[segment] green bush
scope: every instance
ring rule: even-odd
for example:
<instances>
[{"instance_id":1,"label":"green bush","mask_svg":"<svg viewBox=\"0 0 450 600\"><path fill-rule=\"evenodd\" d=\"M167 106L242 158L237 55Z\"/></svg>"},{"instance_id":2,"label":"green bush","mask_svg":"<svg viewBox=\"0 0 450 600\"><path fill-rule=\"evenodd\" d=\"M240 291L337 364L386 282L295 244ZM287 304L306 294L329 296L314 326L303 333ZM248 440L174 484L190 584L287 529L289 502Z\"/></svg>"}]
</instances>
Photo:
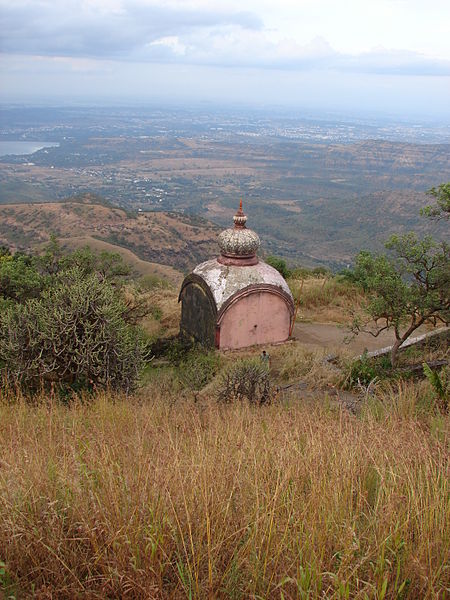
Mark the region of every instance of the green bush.
<instances>
[{"instance_id":1,"label":"green bush","mask_svg":"<svg viewBox=\"0 0 450 600\"><path fill-rule=\"evenodd\" d=\"M359 384L367 385L375 379L379 379L386 378L392 371L390 360L388 355L377 358L369 358L366 351L361 357L353 361L348 365L346 378L345 381L346 387L351 388Z\"/></svg>"},{"instance_id":2,"label":"green bush","mask_svg":"<svg viewBox=\"0 0 450 600\"><path fill-rule=\"evenodd\" d=\"M266 263L276 269L284 278L288 278L290 275L290 271L288 268L285 260L281 258L274 256L270 256L266 258Z\"/></svg>"},{"instance_id":3,"label":"green bush","mask_svg":"<svg viewBox=\"0 0 450 600\"><path fill-rule=\"evenodd\" d=\"M312 272L311 269L304 267L298 266L300 267L295 267L292 271L291 269L290 277L294 279L306 279L312 276Z\"/></svg>"},{"instance_id":4,"label":"green bush","mask_svg":"<svg viewBox=\"0 0 450 600\"><path fill-rule=\"evenodd\" d=\"M143 292L147 292L156 289L165 289L170 287L170 283L165 279L153 274L149 274L141 277L138 282L139 287Z\"/></svg>"},{"instance_id":5,"label":"green bush","mask_svg":"<svg viewBox=\"0 0 450 600\"><path fill-rule=\"evenodd\" d=\"M199 390L206 386L213 378L217 374L219 367L219 357L214 351L206 352L198 349L194 349L188 353L184 359L180 362L178 374L181 381L185 386L193 390Z\"/></svg>"},{"instance_id":6,"label":"green bush","mask_svg":"<svg viewBox=\"0 0 450 600\"><path fill-rule=\"evenodd\" d=\"M448 412L450 392L450 371L448 367L443 367L440 373L431 369L427 363L423 363L423 371L431 385L434 394L437 400L439 409L444 413Z\"/></svg>"},{"instance_id":7,"label":"green bush","mask_svg":"<svg viewBox=\"0 0 450 600\"><path fill-rule=\"evenodd\" d=\"M115 288L108 282L99 280L96 274L86 275L78 268L73 268L68 271L59 274L51 287L43 292L39 298L34 298L22 304L18 303L7 308L0 316L0 359L5 366L6 377L20 387L33 391L41 386L55 385L61 389L108 388L129 391L136 385L143 358L143 345L136 329L127 323L124 317L127 309Z\"/></svg>"}]
</instances>

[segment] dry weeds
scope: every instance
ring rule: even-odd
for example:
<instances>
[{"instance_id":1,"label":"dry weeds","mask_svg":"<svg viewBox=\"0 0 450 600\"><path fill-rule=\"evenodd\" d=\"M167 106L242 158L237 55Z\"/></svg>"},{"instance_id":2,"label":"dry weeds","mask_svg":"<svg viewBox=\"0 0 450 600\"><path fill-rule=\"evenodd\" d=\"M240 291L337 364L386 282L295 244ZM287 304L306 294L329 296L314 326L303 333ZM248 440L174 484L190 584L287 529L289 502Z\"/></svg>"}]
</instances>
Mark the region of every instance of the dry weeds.
<instances>
[{"instance_id":1,"label":"dry weeds","mask_svg":"<svg viewBox=\"0 0 450 600\"><path fill-rule=\"evenodd\" d=\"M310 277L305 279L290 279L289 284L296 301L300 298L300 304L297 318L309 321L328 323L336 323L343 324L351 321L350 311L358 310L361 306L364 299L362 292L356 287L346 282L340 281L336 278Z\"/></svg>"},{"instance_id":2,"label":"dry weeds","mask_svg":"<svg viewBox=\"0 0 450 600\"><path fill-rule=\"evenodd\" d=\"M294 403L255 408L242 404L222 406L212 402L196 403L160 397L155 389L135 400L101 395L91 403L76 402L70 408L44 400L34 407L21 402L0 405L0 559L7 563L2 580L5 596L48 598L374 598L444 598L449 585L449 557L448 419L429 413L418 419L416 411L391 409L397 390L385 390L382 411L375 407L359 418L323 407ZM413 388L407 387L396 402L405 404ZM423 389L416 387L414 402L419 402Z\"/></svg>"}]
</instances>

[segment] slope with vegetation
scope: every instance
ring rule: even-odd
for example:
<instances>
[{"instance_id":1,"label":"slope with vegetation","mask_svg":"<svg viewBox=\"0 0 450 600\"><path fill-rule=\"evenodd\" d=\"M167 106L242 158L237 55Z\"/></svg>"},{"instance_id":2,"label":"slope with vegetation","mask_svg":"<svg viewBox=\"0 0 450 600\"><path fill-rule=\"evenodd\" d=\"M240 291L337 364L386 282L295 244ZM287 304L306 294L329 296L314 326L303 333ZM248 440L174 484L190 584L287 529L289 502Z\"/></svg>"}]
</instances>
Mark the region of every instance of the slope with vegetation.
<instances>
[{"instance_id":1,"label":"slope with vegetation","mask_svg":"<svg viewBox=\"0 0 450 600\"><path fill-rule=\"evenodd\" d=\"M198 217L185 216L161 212L141 213L129 213L122 209L99 203L99 198L87 195L58 203L4 205L0 206L0 243L21 250L28 250L48 241L51 234L63 239L68 246L78 246L80 238L94 246L100 242L106 242L118 247L129 249L141 259L173 267L180 270L187 270L199 262L216 253L217 228Z\"/></svg>"},{"instance_id":2,"label":"slope with vegetation","mask_svg":"<svg viewBox=\"0 0 450 600\"><path fill-rule=\"evenodd\" d=\"M4 247L0 254L0 366L2 373L2 387L34 393L40 388L65 393L83 389L97 389L106 388L130 391L135 388L142 367L145 351L142 336L136 326L139 320L150 311L150 307L134 288L126 284L129 270L118 255L105 253L97 255L87 248L65 255L56 241L52 240L42 254L33 256L17 253L13 255Z\"/></svg>"}]
</instances>

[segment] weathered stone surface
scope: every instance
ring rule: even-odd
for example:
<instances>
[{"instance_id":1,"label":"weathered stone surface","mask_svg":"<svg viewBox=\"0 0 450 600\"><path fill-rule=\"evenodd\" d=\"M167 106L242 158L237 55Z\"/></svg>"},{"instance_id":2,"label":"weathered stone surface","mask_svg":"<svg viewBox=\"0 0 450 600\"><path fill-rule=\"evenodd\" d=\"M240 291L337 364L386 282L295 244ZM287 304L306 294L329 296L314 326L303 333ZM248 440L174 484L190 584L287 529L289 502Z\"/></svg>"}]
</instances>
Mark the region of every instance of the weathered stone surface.
<instances>
[{"instance_id":1,"label":"weathered stone surface","mask_svg":"<svg viewBox=\"0 0 450 600\"><path fill-rule=\"evenodd\" d=\"M203 287L195 282L191 282L183 288L179 298L182 300L182 307L180 329L183 336L194 339L207 347L213 347L215 340L215 332L217 311L211 298Z\"/></svg>"},{"instance_id":2,"label":"weathered stone surface","mask_svg":"<svg viewBox=\"0 0 450 600\"><path fill-rule=\"evenodd\" d=\"M215 300L218 313L225 303L235 294L251 285L264 284L277 287L293 301L292 295L288 285L284 279L278 271L263 261L259 261L258 264L251 266L232 266L220 264L217 259L213 259L200 264L194 269L193 273L203 279L208 286Z\"/></svg>"},{"instance_id":3,"label":"weathered stone surface","mask_svg":"<svg viewBox=\"0 0 450 600\"><path fill-rule=\"evenodd\" d=\"M257 251L260 245L260 240L258 235L253 230L245 228L238 229L236 228L230 228L221 232L218 237L218 241L221 252L224 256L239 256L243 257L248 256L253 256Z\"/></svg>"}]
</instances>

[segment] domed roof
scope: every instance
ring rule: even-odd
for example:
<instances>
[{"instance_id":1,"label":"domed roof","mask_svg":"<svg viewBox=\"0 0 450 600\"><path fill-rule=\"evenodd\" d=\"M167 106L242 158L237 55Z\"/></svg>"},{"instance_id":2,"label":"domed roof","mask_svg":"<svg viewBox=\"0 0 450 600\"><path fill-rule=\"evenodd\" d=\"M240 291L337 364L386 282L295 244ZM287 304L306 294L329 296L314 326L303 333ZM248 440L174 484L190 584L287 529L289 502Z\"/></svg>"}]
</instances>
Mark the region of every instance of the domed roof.
<instances>
[{"instance_id":1,"label":"domed roof","mask_svg":"<svg viewBox=\"0 0 450 600\"><path fill-rule=\"evenodd\" d=\"M292 294L285 280L278 271L263 261L258 261L257 264L244 266L230 265L223 264L217 259L213 259L200 264L194 269L193 274L202 278L209 288L215 300L218 313L228 300L237 293L253 286L263 287L267 286L287 297L293 302Z\"/></svg>"},{"instance_id":2,"label":"domed roof","mask_svg":"<svg viewBox=\"0 0 450 600\"><path fill-rule=\"evenodd\" d=\"M243 293L258 291L265 291L281 295L293 311L294 304L292 294L285 280L277 270L263 261L258 259L256 252L260 244L259 236L245 225L247 218L243 212L241 200L239 209L234 217L234 228L225 229L219 236L219 244L221 252L219 257L199 264L184 280L180 294L180 299L184 287L193 281L201 279L211 293L216 305L218 313L225 310L232 298Z\"/></svg>"},{"instance_id":3,"label":"domed roof","mask_svg":"<svg viewBox=\"0 0 450 600\"><path fill-rule=\"evenodd\" d=\"M241 199L239 209L233 218L234 224L234 228L229 228L221 232L218 237L218 241L221 253L218 261L223 264L239 266L257 264L258 260L256 253L260 245L260 240L258 235L252 230L246 227L247 218L242 209L242 201Z\"/></svg>"}]
</instances>

